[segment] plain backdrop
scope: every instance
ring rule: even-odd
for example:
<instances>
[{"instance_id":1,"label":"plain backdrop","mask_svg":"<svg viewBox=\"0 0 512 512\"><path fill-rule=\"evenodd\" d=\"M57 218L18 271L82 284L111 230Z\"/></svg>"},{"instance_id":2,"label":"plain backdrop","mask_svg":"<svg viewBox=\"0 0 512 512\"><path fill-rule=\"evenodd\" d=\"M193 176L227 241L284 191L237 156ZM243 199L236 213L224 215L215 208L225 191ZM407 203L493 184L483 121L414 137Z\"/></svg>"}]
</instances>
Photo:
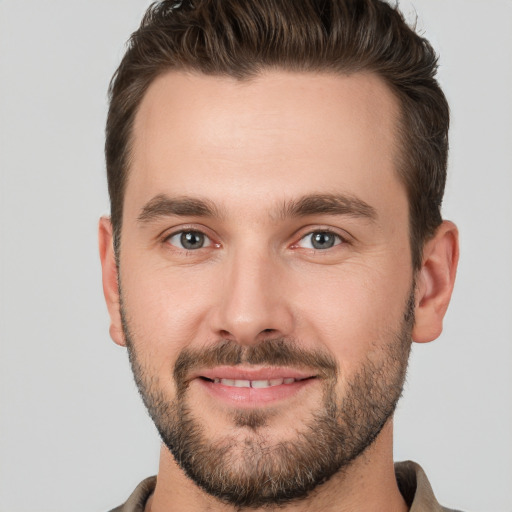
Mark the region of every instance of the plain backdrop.
<instances>
[{"instance_id":1,"label":"plain backdrop","mask_svg":"<svg viewBox=\"0 0 512 512\"><path fill-rule=\"evenodd\" d=\"M124 43L138 24L148 2L143 0L0 0L0 257L0 295L0 512L79 512L106 511L124 501L139 480L156 472L159 440L137 394L124 351L109 340L107 315L102 296L96 234L98 217L108 211L103 152L107 84L123 52ZM396 416L395 459L414 459L425 467L438 498L444 505L477 512L512 512L512 0L414 0L400 5L424 33L441 55L439 78L450 101L452 112L450 167L443 215L459 224L461 240L461 257L458 280L442 336L436 342L414 347L405 393Z\"/></svg>"}]
</instances>

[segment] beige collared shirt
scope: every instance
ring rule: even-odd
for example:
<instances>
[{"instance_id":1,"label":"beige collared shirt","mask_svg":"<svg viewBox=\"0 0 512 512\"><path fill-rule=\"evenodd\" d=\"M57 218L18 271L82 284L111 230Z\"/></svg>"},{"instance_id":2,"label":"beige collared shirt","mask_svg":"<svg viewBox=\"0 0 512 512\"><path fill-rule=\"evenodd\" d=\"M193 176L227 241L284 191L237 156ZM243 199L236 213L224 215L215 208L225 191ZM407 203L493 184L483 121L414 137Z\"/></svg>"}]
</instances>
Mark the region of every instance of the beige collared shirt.
<instances>
[{"instance_id":1,"label":"beige collared shirt","mask_svg":"<svg viewBox=\"0 0 512 512\"><path fill-rule=\"evenodd\" d=\"M395 463L395 472L399 488L405 500L410 507L410 512L457 512L457 511L443 507L438 503L426 475L421 467L417 464L411 461ZM154 476L142 481L124 504L110 511L111 512L144 512L145 505L148 499L154 490L156 483L156 477Z\"/></svg>"}]
</instances>

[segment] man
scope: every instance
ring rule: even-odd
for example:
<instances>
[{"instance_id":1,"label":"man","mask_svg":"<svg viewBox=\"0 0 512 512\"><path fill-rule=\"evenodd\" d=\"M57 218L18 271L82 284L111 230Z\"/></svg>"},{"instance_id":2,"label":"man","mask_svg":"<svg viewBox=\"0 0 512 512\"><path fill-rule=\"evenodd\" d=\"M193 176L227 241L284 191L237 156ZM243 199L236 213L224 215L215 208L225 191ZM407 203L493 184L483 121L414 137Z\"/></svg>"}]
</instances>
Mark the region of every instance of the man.
<instances>
[{"instance_id":1,"label":"man","mask_svg":"<svg viewBox=\"0 0 512 512\"><path fill-rule=\"evenodd\" d=\"M446 176L448 105L435 79L436 57L429 44L407 27L397 10L378 0L246 0L199 0L154 3L135 34L112 83L106 145L111 217L101 219L99 233L104 290L111 321L110 335L116 343L127 347L137 386L163 441L158 477L145 480L118 511L210 510L363 511L445 511L438 503L421 468L412 462L392 464L393 413L403 387L411 341L428 342L438 337L453 288L458 256L457 227L441 218L440 209Z\"/></svg>"}]
</instances>

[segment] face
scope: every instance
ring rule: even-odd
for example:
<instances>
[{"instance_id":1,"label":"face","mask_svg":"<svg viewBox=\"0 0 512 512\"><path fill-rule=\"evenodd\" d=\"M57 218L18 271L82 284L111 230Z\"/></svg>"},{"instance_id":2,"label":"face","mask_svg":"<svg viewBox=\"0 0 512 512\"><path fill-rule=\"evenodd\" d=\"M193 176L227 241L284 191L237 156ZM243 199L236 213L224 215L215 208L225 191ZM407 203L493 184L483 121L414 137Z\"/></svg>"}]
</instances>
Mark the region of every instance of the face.
<instances>
[{"instance_id":1,"label":"face","mask_svg":"<svg viewBox=\"0 0 512 512\"><path fill-rule=\"evenodd\" d=\"M406 192L395 173L397 102L384 84L374 75L295 74L275 71L265 73L248 82L174 72L160 77L149 88L135 120L132 158L125 196L119 271L123 323L116 341L127 344L138 387L163 439L182 468L206 491L240 507L296 500L352 462L373 442L390 416L401 393L410 342L414 303Z\"/></svg>"}]
</instances>

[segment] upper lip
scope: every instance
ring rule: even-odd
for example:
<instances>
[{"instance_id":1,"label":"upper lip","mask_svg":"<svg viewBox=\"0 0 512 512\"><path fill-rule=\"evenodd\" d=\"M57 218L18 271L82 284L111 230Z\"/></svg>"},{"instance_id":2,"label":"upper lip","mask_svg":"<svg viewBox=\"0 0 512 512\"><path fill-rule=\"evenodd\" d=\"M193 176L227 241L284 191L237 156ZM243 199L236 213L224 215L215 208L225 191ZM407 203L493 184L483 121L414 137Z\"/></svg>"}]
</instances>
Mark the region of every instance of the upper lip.
<instances>
[{"instance_id":1,"label":"upper lip","mask_svg":"<svg viewBox=\"0 0 512 512\"><path fill-rule=\"evenodd\" d=\"M301 370L293 368L279 367L268 367L254 368L226 366L221 366L217 367L199 370L191 375L191 379L203 377L211 380L218 379L245 380L251 381L292 378L299 380L315 377L314 372Z\"/></svg>"}]
</instances>

